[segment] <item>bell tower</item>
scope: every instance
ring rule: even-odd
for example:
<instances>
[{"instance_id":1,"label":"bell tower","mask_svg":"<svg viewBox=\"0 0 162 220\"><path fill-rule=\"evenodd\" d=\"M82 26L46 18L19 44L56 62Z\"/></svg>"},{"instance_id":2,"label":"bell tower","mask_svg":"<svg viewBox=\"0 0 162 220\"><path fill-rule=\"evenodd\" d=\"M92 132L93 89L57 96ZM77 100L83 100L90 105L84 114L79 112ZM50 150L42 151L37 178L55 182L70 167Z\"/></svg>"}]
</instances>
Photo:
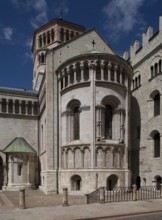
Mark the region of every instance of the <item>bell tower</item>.
<instances>
[{"instance_id":1,"label":"bell tower","mask_svg":"<svg viewBox=\"0 0 162 220\"><path fill-rule=\"evenodd\" d=\"M32 50L34 63L33 76L33 90L38 91L39 91L40 86L45 74L46 70L46 55L48 50L54 48L67 41L68 41L84 32L85 30L84 26L79 25L66 21L61 18L59 19L55 19L42 26L35 30L33 40Z\"/></svg>"}]
</instances>

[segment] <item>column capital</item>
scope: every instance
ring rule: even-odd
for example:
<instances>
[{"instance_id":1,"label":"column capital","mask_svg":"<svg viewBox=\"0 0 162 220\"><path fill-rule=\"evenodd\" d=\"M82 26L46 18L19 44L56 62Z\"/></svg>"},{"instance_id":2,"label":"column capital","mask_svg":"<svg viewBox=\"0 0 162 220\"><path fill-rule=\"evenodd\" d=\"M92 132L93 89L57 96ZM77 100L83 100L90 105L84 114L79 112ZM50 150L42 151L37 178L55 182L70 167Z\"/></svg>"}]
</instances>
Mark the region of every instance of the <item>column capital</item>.
<instances>
[{"instance_id":1,"label":"column capital","mask_svg":"<svg viewBox=\"0 0 162 220\"><path fill-rule=\"evenodd\" d=\"M112 63L110 61L108 64L108 69L110 70L112 67Z\"/></svg>"}]
</instances>

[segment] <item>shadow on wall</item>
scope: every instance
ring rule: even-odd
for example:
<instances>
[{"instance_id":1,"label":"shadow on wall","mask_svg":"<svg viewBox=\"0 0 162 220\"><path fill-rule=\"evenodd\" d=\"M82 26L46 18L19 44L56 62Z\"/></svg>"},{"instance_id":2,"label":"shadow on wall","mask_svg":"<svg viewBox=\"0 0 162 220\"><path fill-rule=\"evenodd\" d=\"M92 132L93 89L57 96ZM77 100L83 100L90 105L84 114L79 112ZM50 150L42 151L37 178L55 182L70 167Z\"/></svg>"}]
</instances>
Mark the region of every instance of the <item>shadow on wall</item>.
<instances>
[{"instance_id":1,"label":"shadow on wall","mask_svg":"<svg viewBox=\"0 0 162 220\"><path fill-rule=\"evenodd\" d=\"M131 102L131 151L130 166L132 173L132 184L135 184L137 180L137 176L138 178L140 176L139 171L140 156L139 153L140 144L141 134L141 116L140 111L139 104L136 98L134 97L132 97Z\"/></svg>"}]
</instances>

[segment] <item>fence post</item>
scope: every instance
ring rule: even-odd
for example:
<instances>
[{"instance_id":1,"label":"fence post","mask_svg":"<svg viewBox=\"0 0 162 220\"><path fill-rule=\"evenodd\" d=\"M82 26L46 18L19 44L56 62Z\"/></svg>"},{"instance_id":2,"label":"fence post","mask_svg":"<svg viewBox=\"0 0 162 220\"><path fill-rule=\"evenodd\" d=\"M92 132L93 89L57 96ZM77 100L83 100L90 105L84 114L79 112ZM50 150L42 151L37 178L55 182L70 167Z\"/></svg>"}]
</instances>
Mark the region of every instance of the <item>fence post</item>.
<instances>
[{"instance_id":1,"label":"fence post","mask_svg":"<svg viewBox=\"0 0 162 220\"><path fill-rule=\"evenodd\" d=\"M133 186L132 184L133 190L133 201L137 201L137 185L135 183Z\"/></svg>"},{"instance_id":2,"label":"fence post","mask_svg":"<svg viewBox=\"0 0 162 220\"><path fill-rule=\"evenodd\" d=\"M21 209L25 209L26 208L25 201L25 188L24 187L20 187L19 190L19 206Z\"/></svg>"},{"instance_id":3,"label":"fence post","mask_svg":"<svg viewBox=\"0 0 162 220\"><path fill-rule=\"evenodd\" d=\"M105 203L105 187L100 187L100 202L101 204Z\"/></svg>"},{"instance_id":4,"label":"fence post","mask_svg":"<svg viewBox=\"0 0 162 220\"><path fill-rule=\"evenodd\" d=\"M162 198L162 184L160 184L160 198Z\"/></svg>"},{"instance_id":5,"label":"fence post","mask_svg":"<svg viewBox=\"0 0 162 220\"><path fill-rule=\"evenodd\" d=\"M63 190L63 202L62 206L68 206L68 188L64 187Z\"/></svg>"}]
</instances>

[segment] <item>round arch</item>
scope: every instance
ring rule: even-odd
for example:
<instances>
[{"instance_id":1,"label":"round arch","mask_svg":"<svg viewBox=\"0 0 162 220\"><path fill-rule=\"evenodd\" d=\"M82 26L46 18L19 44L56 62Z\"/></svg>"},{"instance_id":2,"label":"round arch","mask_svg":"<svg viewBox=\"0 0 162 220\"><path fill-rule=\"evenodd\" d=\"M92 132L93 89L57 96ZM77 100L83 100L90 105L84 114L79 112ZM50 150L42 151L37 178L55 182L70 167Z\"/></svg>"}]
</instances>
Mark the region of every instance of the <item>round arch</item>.
<instances>
[{"instance_id":1,"label":"round arch","mask_svg":"<svg viewBox=\"0 0 162 220\"><path fill-rule=\"evenodd\" d=\"M156 175L154 178L156 181L156 189L159 190L160 190L160 184L162 183L162 179L160 175Z\"/></svg>"},{"instance_id":2,"label":"round arch","mask_svg":"<svg viewBox=\"0 0 162 220\"><path fill-rule=\"evenodd\" d=\"M115 96L111 95L107 95L109 96L106 96L102 99L101 104L104 105L109 105L114 109L116 109L121 103L119 99Z\"/></svg>"},{"instance_id":3,"label":"round arch","mask_svg":"<svg viewBox=\"0 0 162 220\"><path fill-rule=\"evenodd\" d=\"M73 175L71 178L71 191L80 191L81 188L81 184L82 180L80 176L76 174L77 175Z\"/></svg>"},{"instance_id":4,"label":"round arch","mask_svg":"<svg viewBox=\"0 0 162 220\"><path fill-rule=\"evenodd\" d=\"M118 176L115 175L115 174L111 174L113 175L110 175L107 179L106 183L107 189L111 191L112 190L117 186L118 180Z\"/></svg>"}]
</instances>

